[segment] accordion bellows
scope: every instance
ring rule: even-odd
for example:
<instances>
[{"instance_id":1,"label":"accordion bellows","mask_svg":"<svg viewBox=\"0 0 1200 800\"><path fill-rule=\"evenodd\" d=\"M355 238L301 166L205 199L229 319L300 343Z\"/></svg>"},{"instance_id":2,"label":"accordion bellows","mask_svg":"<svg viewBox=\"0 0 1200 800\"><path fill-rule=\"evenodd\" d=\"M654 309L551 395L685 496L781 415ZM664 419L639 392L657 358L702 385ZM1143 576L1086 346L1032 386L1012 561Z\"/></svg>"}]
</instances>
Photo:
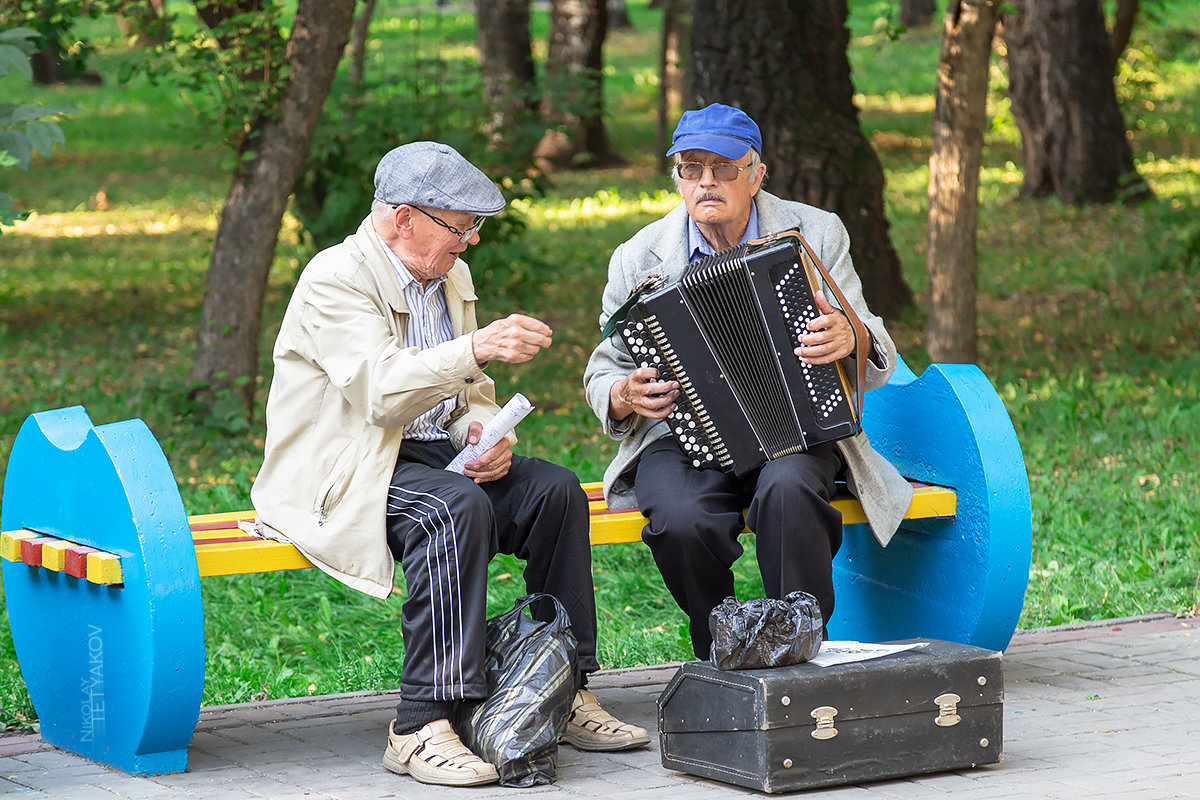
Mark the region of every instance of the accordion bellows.
<instances>
[{"instance_id":1,"label":"accordion bellows","mask_svg":"<svg viewBox=\"0 0 1200 800\"><path fill-rule=\"evenodd\" d=\"M739 246L692 263L678 282L643 296L631 305L617 329L637 366L658 368L661 380L678 380L682 391L667 421L681 448L697 468L710 468L741 475L770 460L854 435L861 429L852 386L840 363L813 365L803 363L793 352L809 321L820 314L812 295L821 287L813 259L798 234L786 234Z\"/></svg>"}]
</instances>

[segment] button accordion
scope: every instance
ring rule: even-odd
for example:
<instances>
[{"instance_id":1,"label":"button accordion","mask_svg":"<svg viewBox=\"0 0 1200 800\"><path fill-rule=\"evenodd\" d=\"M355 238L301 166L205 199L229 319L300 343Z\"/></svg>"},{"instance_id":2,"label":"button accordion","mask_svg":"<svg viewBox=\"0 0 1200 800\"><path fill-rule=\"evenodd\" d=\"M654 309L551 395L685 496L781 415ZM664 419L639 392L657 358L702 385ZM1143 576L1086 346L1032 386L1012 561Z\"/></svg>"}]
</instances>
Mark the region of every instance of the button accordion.
<instances>
[{"instance_id":1,"label":"button accordion","mask_svg":"<svg viewBox=\"0 0 1200 800\"><path fill-rule=\"evenodd\" d=\"M694 467L742 475L768 461L857 434L861 429L861 399L854 384L839 362L806 365L793 353L809 321L820 315L813 296L821 287L819 271L854 327L861 373L870 336L803 238L795 230L751 242L693 262L678 281L666 287L645 286L614 314L615 326L637 366L657 368L661 380L677 380L682 390L666 422Z\"/></svg>"}]
</instances>

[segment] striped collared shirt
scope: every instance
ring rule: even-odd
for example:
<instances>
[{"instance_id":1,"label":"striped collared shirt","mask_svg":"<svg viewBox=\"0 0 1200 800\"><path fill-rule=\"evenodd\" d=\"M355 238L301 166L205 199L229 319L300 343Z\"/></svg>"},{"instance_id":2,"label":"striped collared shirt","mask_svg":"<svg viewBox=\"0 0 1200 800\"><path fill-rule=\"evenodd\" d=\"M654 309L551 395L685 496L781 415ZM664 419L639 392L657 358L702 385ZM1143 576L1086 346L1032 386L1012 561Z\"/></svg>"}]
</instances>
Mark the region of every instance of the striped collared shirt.
<instances>
[{"instance_id":1,"label":"striped collared shirt","mask_svg":"<svg viewBox=\"0 0 1200 800\"><path fill-rule=\"evenodd\" d=\"M699 230L696 222L688 215L688 263L702 257L712 255L716 252L712 245L706 240ZM757 206L752 201L751 210L746 229L740 243L759 238Z\"/></svg>"},{"instance_id":2,"label":"striped collared shirt","mask_svg":"<svg viewBox=\"0 0 1200 800\"><path fill-rule=\"evenodd\" d=\"M443 287L447 276L442 276L425 287L415 279L391 249L380 239L381 244L398 277L410 316L405 345L419 349L426 349L451 340L453 335ZM456 398L451 396L403 427L405 438L428 441L449 439L449 435L444 426L456 403Z\"/></svg>"}]
</instances>

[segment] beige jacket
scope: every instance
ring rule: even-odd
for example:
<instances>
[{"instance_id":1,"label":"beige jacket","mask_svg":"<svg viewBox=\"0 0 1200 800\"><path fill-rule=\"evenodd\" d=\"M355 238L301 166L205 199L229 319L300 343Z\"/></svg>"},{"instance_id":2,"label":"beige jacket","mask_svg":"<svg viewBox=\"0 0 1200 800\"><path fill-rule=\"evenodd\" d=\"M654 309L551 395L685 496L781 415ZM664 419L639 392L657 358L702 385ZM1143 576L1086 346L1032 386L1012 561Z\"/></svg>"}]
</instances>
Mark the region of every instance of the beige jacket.
<instances>
[{"instance_id":1,"label":"beige jacket","mask_svg":"<svg viewBox=\"0 0 1200 800\"><path fill-rule=\"evenodd\" d=\"M402 427L444 399L458 396L448 427L454 446L463 447L470 421L486 423L498 412L493 384L473 358L470 333L477 328L474 287L467 265L459 259L443 284L455 339L424 351L404 346L409 316L398 279L368 218L342 243L318 253L302 273L287 308L273 352L275 370L267 405L267 432L264 461L251 493L262 536L291 542L318 567L353 588L383 598L392 590L395 564L386 542L386 496L402 439Z\"/></svg>"},{"instance_id":2,"label":"beige jacket","mask_svg":"<svg viewBox=\"0 0 1200 800\"><path fill-rule=\"evenodd\" d=\"M870 312L863 297L861 283L850 259L848 234L837 215L760 191L756 196L760 235L797 228L817 253L846 298L872 333L883 368L868 362L863 392L885 384L896 364L896 349L880 318ZM639 455L646 446L668 432L665 421L636 417L633 423L615 424L608 413L611 386L634 370L634 363L616 335L596 346L585 371L584 382L588 402L603 423L605 432L621 443L604 476L605 497L610 508L637 506L633 480ZM668 283L679 279L687 265L687 211L682 203L666 216L646 226L612 253L600 320L601 328L642 279L651 273L661 275ZM836 442L848 466L848 485L859 499L875 535L885 546L899 525L912 499L912 487L887 460L872 448L865 433ZM848 361L847 374L856 378L856 368Z\"/></svg>"}]
</instances>

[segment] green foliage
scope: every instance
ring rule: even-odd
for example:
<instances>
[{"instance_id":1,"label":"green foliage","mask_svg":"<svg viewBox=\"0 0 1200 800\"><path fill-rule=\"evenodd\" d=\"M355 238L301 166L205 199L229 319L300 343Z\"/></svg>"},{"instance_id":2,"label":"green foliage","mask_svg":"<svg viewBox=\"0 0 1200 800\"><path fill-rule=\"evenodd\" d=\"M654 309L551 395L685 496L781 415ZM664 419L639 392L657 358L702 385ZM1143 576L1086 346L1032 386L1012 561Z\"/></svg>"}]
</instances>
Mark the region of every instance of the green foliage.
<instances>
[{"instance_id":1,"label":"green foliage","mask_svg":"<svg viewBox=\"0 0 1200 800\"><path fill-rule=\"evenodd\" d=\"M189 102L203 118L219 127L225 140L236 148L243 148L263 118L274 113L291 71L285 60L286 43L280 30L285 18L283 4L274 0L262 0L249 10L242 10L243 5L222 0L193 0L194 8L208 27L192 29L170 16L161 25L167 35L164 42L148 49L141 58L126 62L120 73L121 81L127 82L136 74L143 74L153 82L163 82L183 90Z\"/></svg>"},{"instance_id":2,"label":"green foliage","mask_svg":"<svg viewBox=\"0 0 1200 800\"><path fill-rule=\"evenodd\" d=\"M84 76L87 68L87 61L93 52L92 44L75 36L75 29L81 19L95 19L104 11L109 3L84 0L8 0L0 9L0 27L18 27L34 30L44 41L43 53L58 64L62 77L68 81L76 80Z\"/></svg>"},{"instance_id":3,"label":"green foliage","mask_svg":"<svg viewBox=\"0 0 1200 800\"><path fill-rule=\"evenodd\" d=\"M354 231L369 210L373 194L373 175L380 157L395 147L410 141L436 140L454 147L498 184L510 206L487 223L480 243L469 251L473 273L482 290L525 299L538 289L541 265L524 240L527 223L521 210L522 202L542 196L548 184L533 166L532 150L546 127L535 115L524 115L503 131L503 137L490 134L488 111L482 102L478 63L458 53L460 37L467 34L460 19L435 17L433 22L403 32L404 56L369 62L367 83L353 88L343 77L331 91L294 193L293 210L304 233L316 250L335 244Z\"/></svg>"},{"instance_id":4,"label":"green foliage","mask_svg":"<svg viewBox=\"0 0 1200 800\"><path fill-rule=\"evenodd\" d=\"M69 106L61 105L46 107L33 103L0 103L0 168L14 166L28 171L35 152L49 159L55 145L65 146L65 138L57 120L59 116L73 110ZM31 29L18 27L10 30L0 31L0 78L7 76L14 68L27 79L33 75L28 60L34 49L34 40L40 35ZM28 217L27 213L16 209L9 195L0 190L0 235L5 227Z\"/></svg>"}]
</instances>

